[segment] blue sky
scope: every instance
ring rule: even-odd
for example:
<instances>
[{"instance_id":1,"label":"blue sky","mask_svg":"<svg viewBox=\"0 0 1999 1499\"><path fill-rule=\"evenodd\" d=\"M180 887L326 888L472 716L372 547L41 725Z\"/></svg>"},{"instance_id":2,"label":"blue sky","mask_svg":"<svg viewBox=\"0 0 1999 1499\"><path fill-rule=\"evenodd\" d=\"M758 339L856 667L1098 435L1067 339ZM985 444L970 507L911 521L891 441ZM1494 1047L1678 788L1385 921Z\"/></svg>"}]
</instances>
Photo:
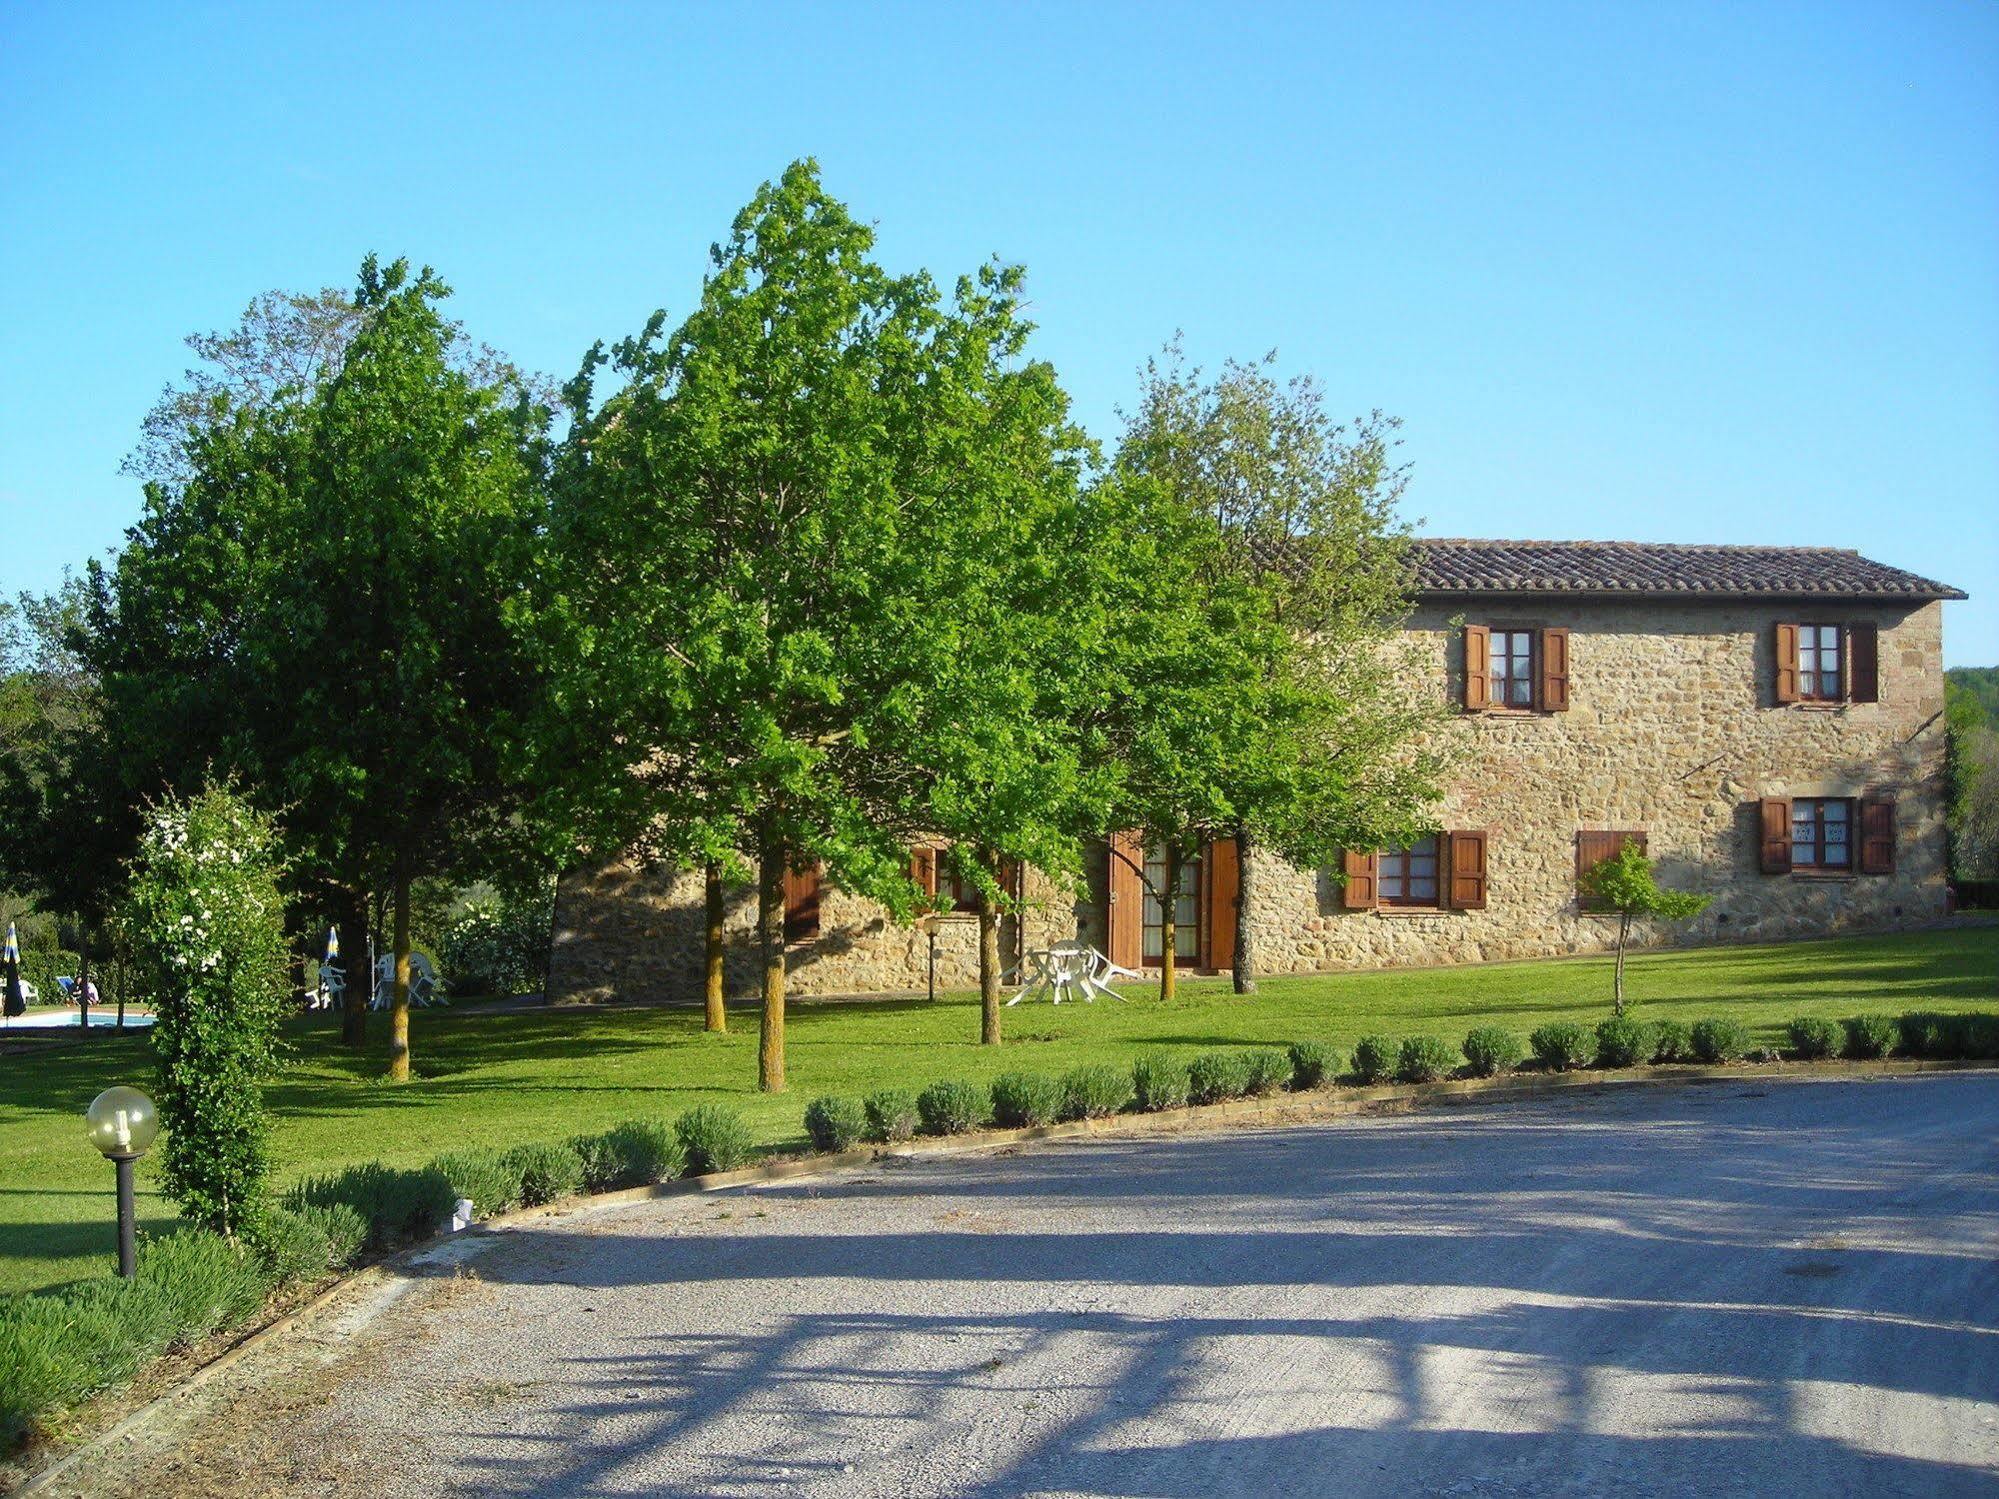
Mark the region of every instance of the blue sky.
<instances>
[{"instance_id":1,"label":"blue sky","mask_svg":"<svg viewBox=\"0 0 1999 1499\"><path fill-rule=\"evenodd\" d=\"M697 292L706 249L759 182L802 154L820 158L830 188L879 224L882 259L948 276L995 254L1028 266L1041 353L1056 363L1087 425L1108 438L1141 360L1179 328L1199 360L1277 349L1286 370L1315 372L1339 409L1401 415L1414 476L1408 505L1432 533L1847 545L1971 590L1946 616L1951 664L1999 663L1999 7L1987 4L1170 6L79 7L0 2L0 589L50 587L63 567L117 544L138 497L116 468L191 330L225 326L259 290L349 283L368 250L434 263L473 333L531 366L566 376L591 340L632 332L656 305L683 315Z\"/></svg>"}]
</instances>

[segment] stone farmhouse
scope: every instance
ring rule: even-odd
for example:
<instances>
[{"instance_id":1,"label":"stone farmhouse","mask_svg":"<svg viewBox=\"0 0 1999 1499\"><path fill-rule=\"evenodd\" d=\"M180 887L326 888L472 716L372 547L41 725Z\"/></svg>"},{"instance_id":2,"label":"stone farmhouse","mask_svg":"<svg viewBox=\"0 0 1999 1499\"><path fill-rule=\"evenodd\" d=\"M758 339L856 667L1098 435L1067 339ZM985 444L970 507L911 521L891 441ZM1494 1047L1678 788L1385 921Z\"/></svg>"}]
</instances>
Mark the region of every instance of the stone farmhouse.
<instances>
[{"instance_id":1,"label":"stone farmhouse","mask_svg":"<svg viewBox=\"0 0 1999 1499\"><path fill-rule=\"evenodd\" d=\"M1466 740L1433 836L1402 849L1350 850L1340 871L1298 869L1261 852L1250 927L1261 974L1518 958L1600 950L1614 940L1615 921L1585 909L1578 877L1633 837L1660 863L1662 882L1715 897L1703 917L1661 936L1683 944L1754 940L1916 924L1945 913L1942 604L1962 592L1846 551L1825 548L1423 539L1409 629L1437 689L1462 709L1444 728ZM615 867L569 874L559 888L549 986L553 1002L625 997L699 999L704 895L699 871ZM880 906L801 873L788 890L791 986L797 993L891 993L976 983L976 919L938 879L934 850L914 850L912 868L946 909L917 926L896 924ZM1162 923L1136 867L1161 855L1117 834L1095 849L1084 888L1061 889L1031 869L1020 875L1021 914L1003 925L1003 953L1080 935L1129 968L1158 963ZM1190 856L1176 922L1179 961L1198 972L1222 971L1233 961L1237 898L1235 847L1221 842ZM730 989L749 990L755 963L753 895L743 891L728 914Z\"/></svg>"}]
</instances>

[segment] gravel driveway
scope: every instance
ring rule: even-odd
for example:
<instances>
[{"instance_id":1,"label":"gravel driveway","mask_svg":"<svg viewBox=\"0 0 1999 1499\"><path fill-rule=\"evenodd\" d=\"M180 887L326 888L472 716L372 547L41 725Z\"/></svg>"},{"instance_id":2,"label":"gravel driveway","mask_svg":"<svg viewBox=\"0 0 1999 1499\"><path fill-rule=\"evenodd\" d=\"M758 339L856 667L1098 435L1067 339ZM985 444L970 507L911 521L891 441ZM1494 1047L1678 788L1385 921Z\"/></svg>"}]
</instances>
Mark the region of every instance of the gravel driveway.
<instances>
[{"instance_id":1,"label":"gravel driveway","mask_svg":"<svg viewBox=\"0 0 1999 1499\"><path fill-rule=\"evenodd\" d=\"M1016 1153L937 1158L719 1196L584 1213L506 1236L466 1278L436 1280L363 1335L321 1388L267 1392L238 1406L230 1430L262 1435L232 1457L227 1436L182 1476L191 1487L248 1481L292 1493L1008 1495L1444 1494L1993 1494L1999 1480L1999 1076L1657 1088L1286 1130L1053 1144Z\"/></svg>"}]
</instances>

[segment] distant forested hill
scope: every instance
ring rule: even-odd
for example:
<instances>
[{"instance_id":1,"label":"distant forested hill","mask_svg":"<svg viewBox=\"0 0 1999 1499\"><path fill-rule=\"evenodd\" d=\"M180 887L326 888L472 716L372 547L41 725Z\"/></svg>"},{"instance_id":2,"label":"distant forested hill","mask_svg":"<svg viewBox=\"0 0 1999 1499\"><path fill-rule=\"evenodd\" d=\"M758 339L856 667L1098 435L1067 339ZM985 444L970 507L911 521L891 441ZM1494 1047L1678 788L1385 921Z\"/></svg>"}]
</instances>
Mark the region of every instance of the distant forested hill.
<instances>
[{"instance_id":1,"label":"distant forested hill","mask_svg":"<svg viewBox=\"0 0 1999 1499\"><path fill-rule=\"evenodd\" d=\"M1947 680L1967 691L1982 708L1988 721L1999 724L1999 667L1961 668L1950 668L1946 673Z\"/></svg>"}]
</instances>

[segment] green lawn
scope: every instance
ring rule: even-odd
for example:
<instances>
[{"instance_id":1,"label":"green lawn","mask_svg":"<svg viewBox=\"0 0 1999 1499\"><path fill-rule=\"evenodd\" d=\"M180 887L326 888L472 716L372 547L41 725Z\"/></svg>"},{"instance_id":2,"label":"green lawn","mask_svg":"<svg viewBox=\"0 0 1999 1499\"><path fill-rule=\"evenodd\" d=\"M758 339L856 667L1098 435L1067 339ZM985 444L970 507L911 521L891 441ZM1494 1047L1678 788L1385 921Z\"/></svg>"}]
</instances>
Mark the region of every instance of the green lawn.
<instances>
[{"instance_id":1,"label":"green lawn","mask_svg":"<svg viewBox=\"0 0 1999 1499\"><path fill-rule=\"evenodd\" d=\"M419 1082L399 1087L381 1083L383 1019L373 1016L374 1046L359 1055L338 1047L331 1018L304 1018L292 1024L293 1064L269 1094L278 1118L277 1151L286 1178L370 1159L414 1165L456 1146L563 1137L635 1115L671 1113L698 1101L723 1100L742 1108L765 1141L801 1143L800 1111L811 1096L962 1077L983 1080L1007 1066L1060 1070L1084 1061L1127 1062L1140 1053L1314 1038L1350 1043L1367 1030L1461 1038L1471 1026L1493 1022L1524 1033L1551 1019L1597 1020L1609 1012L1610 963L1596 959L1268 979L1258 997L1238 999L1221 980L1188 982L1171 1007L1135 984L1128 1003L1025 1005L1006 1011L1009 1045L995 1052L977 1047L976 997L792 1004L789 1014L790 1094L764 1097L754 1091L757 1012L738 1009L731 1036L704 1035L699 1010L483 1013L481 1006L418 1013L413 1023ZM1641 1013L1690 1019L1728 1012L1771 1041L1793 1015L1999 1007L1999 925L1963 926L1945 931L1786 945L1639 954L1630 963L1629 990ZM84 1143L81 1111L101 1087L150 1076L149 1048L142 1033L0 1059L0 1291L38 1286L112 1269L111 1170ZM140 1204L147 1229L167 1227L172 1209L152 1190Z\"/></svg>"}]
</instances>

